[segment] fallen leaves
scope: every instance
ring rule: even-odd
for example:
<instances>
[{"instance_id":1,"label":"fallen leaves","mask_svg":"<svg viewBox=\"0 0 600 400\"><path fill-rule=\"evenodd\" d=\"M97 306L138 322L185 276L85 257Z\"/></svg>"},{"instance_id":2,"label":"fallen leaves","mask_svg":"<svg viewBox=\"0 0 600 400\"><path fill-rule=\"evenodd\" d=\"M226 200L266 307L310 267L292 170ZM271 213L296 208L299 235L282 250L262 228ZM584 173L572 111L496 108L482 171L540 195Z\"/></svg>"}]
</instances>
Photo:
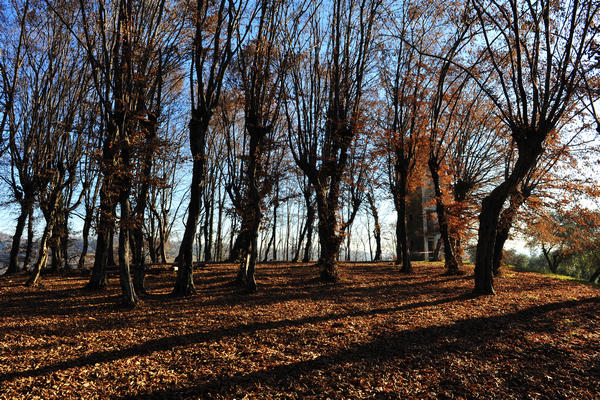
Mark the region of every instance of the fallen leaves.
<instances>
[{"instance_id":1,"label":"fallen leaves","mask_svg":"<svg viewBox=\"0 0 600 400\"><path fill-rule=\"evenodd\" d=\"M117 281L105 292L82 292L86 280L78 277L46 277L44 288L23 288L24 275L0 280L0 307L4 310L0 323L0 399L27 398L263 398L442 398L453 399L504 398L563 398L596 399L600 390L600 318L598 311L600 289L570 281L554 280L541 275L510 272L497 280L498 296L471 298L471 277L446 277L440 264L417 264L414 275L401 275L391 264L345 264L345 280L337 285L316 283L312 278L318 273L307 264L271 264L258 266L259 292L248 296L229 284L234 277L236 267L216 264L195 273L198 295L185 299L169 297L172 272L148 276L149 295L143 298L143 305L131 311L115 308L119 293Z\"/></svg>"}]
</instances>

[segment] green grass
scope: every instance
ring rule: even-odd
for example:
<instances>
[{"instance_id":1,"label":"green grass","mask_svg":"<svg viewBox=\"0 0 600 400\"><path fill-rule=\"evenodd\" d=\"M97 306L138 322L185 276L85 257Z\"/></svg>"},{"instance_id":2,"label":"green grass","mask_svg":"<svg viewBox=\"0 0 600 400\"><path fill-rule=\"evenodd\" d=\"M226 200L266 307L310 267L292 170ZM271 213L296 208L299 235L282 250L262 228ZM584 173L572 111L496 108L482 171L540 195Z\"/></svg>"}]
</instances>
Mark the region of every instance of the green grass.
<instances>
[{"instance_id":1,"label":"green grass","mask_svg":"<svg viewBox=\"0 0 600 400\"><path fill-rule=\"evenodd\" d=\"M532 272L542 274L551 278L560 280L569 281L575 281L584 284L596 286L600 286L600 284L591 282L585 279L573 277L568 275L556 274L551 272L541 271L529 268L524 267L520 267L512 265L505 265L504 267L514 271L521 272Z\"/></svg>"}]
</instances>

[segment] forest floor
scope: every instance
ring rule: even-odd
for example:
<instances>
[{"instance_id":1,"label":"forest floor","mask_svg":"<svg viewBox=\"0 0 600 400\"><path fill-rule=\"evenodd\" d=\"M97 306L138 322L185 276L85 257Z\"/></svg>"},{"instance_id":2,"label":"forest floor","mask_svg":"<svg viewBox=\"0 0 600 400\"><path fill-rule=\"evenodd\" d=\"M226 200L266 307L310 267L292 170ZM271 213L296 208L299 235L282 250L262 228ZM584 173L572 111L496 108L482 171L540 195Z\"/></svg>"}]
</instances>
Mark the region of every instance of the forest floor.
<instances>
[{"instance_id":1,"label":"forest floor","mask_svg":"<svg viewBox=\"0 0 600 400\"><path fill-rule=\"evenodd\" d=\"M471 297L473 267L465 266L466 275L458 277L444 276L441 263L416 263L414 275L403 275L391 264L343 264L343 280L337 284L323 284L313 279L319 273L309 264L267 264L258 266L259 293L246 294L230 284L236 273L233 265L211 265L195 272L198 294L190 298L174 298L169 295L175 273L167 270L147 277L148 292L140 306L128 311L117 307L120 290L117 277L112 277L109 289L100 293L83 291L85 276L42 276L42 287L24 288L25 274L0 278L0 399L186 398L227 399L321 398L342 399L368 398L497 399L600 399L600 287L507 269L496 280L497 296Z\"/></svg>"}]
</instances>

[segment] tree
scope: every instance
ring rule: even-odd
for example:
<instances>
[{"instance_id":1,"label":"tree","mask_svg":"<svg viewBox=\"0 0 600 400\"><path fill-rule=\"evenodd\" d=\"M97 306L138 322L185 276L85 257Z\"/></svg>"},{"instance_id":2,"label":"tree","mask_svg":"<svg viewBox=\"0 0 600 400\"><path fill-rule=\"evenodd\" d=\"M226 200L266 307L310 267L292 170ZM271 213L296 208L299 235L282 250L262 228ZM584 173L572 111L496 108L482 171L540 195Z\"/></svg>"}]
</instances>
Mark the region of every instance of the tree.
<instances>
[{"instance_id":1,"label":"tree","mask_svg":"<svg viewBox=\"0 0 600 400\"><path fill-rule=\"evenodd\" d=\"M410 191L421 178L417 170L421 167L421 160L426 130L426 106L429 95L431 76L427 74L426 61L423 54L430 39L429 35L431 28L428 10L417 10L417 4L408 2L403 4L401 9L398 35L402 38L392 49L384 53L380 74L383 87L385 88L385 110L382 125L383 133L381 142L387 161L388 181L397 215L396 228L396 264L402 264L401 272L413 273L407 235L406 218L407 197Z\"/></svg>"},{"instance_id":2,"label":"tree","mask_svg":"<svg viewBox=\"0 0 600 400\"><path fill-rule=\"evenodd\" d=\"M493 258L498 222L504 203L535 165L544 148L548 135L571 109L575 91L581 78L579 73L582 61L589 50L593 35L589 29L597 13L598 3L590 1L573 2L561 7L554 7L552 2L507 0L500 2L481 0L474 0L473 3L482 32L483 51L486 56L486 66L492 75L495 86L487 85L479 81L494 104L497 112L514 140L518 155L513 167L505 180L497 186L483 199L478 236L475 275L475 294L494 294L493 281Z\"/></svg>"},{"instance_id":3,"label":"tree","mask_svg":"<svg viewBox=\"0 0 600 400\"><path fill-rule=\"evenodd\" d=\"M191 93L191 118L189 124L189 139L193 165L188 212L178 257L179 262L177 276L173 291L174 295L185 296L195 293L192 259L193 255L193 246L198 220L200 214L205 175L206 139L213 113L219 103L225 75L236 49L234 45L234 37L239 19L246 6L246 1L222 0L213 3L197 0L193 21L194 35L191 51L191 67L190 71Z\"/></svg>"},{"instance_id":4,"label":"tree","mask_svg":"<svg viewBox=\"0 0 600 400\"><path fill-rule=\"evenodd\" d=\"M298 63L291 71L288 82L287 95L290 100L287 106L288 136L295 162L304 172L315 189L319 222L318 227L321 254L318 262L321 279L325 281L337 281L339 277L337 259L346 224L340 226L337 215L340 204L340 185L346 171L350 149L355 138L362 128L364 113L362 100L376 37L376 21L380 12L381 2L376 0L335 0L326 11L324 6L309 11L310 18L305 25L307 38L295 52L299 55ZM320 25L319 18L329 22L327 28Z\"/></svg>"},{"instance_id":5,"label":"tree","mask_svg":"<svg viewBox=\"0 0 600 400\"><path fill-rule=\"evenodd\" d=\"M438 51L442 54L439 58L434 59L435 64L434 71L436 81L429 107L430 124L428 138L428 148L427 163L432 180L434 193L437 218L440 232L444 247L444 259L447 275L460 275L457 250L455 245L456 241L452 234L456 227L450 227L445 189L442 181L446 162L446 157L458 133L450 128L454 125L455 114L459 101L463 101L463 90L467 83L467 78L463 72L454 67L454 60L468 41L471 34L471 23L467 7L463 10L449 11L450 22L447 28L450 32L447 37L442 35L438 40L440 47Z\"/></svg>"}]
</instances>

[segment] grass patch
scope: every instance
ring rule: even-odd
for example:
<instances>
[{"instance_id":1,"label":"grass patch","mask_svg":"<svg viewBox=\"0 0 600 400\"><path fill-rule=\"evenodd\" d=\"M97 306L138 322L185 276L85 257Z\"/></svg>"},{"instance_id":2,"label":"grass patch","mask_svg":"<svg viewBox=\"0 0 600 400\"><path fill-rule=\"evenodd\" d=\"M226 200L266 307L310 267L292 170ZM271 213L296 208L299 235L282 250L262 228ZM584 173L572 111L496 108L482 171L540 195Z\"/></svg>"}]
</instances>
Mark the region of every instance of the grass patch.
<instances>
[{"instance_id":1,"label":"grass patch","mask_svg":"<svg viewBox=\"0 0 600 400\"><path fill-rule=\"evenodd\" d=\"M524 267L520 267L512 265L505 265L504 267L514 271L520 272L533 273L537 273L545 276L554 279L565 281L572 281L577 282L583 284L595 286L599 286L598 283L591 282L588 280L560 274L556 274L548 271L541 271ZM516 276L512 274L506 276Z\"/></svg>"}]
</instances>

